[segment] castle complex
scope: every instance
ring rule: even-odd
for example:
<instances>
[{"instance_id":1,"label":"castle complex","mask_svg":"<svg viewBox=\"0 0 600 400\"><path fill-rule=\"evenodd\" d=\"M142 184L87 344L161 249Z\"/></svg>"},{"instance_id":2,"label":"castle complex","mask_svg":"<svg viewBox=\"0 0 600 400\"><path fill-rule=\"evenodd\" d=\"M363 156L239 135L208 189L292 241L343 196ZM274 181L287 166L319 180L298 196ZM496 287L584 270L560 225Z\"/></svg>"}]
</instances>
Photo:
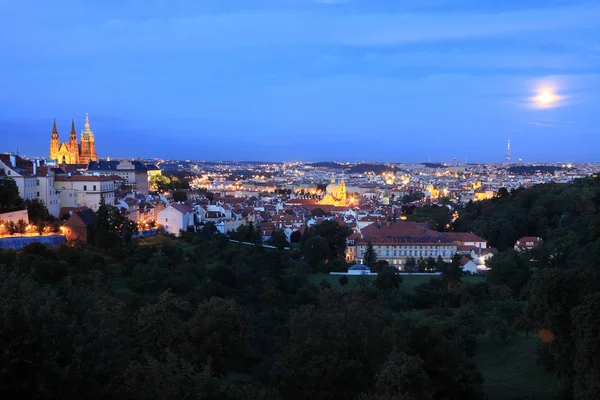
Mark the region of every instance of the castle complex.
<instances>
[{"instance_id":1,"label":"castle complex","mask_svg":"<svg viewBox=\"0 0 600 400\"><path fill-rule=\"evenodd\" d=\"M59 135L56 126L56 121L54 121L50 145L50 158L60 164L87 164L91 161L97 161L98 157L96 153L94 135L90 127L88 115L86 114L84 129L81 132L81 141L78 143L76 131L73 120L69 140L60 144Z\"/></svg>"}]
</instances>

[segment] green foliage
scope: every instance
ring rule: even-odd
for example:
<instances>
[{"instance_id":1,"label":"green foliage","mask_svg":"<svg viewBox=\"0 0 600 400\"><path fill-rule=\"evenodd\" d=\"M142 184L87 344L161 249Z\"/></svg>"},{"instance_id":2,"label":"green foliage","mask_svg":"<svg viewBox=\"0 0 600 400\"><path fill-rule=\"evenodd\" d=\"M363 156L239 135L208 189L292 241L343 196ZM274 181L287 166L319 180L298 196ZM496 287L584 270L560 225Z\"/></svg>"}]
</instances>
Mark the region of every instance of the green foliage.
<instances>
[{"instance_id":1,"label":"green foliage","mask_svg":"<svg viewBox=\"0 0 600 400\"><path fill-rule=\"evenodd\" d=\"M187 199L188 198L186 192L177 190L179 191L173 191L172 193L173 201L176 202L185 202Z\"/></svg>"},{"instance_id":2,"label":"green foliage","mask_svg":"<svg viewBox=\"0 0 600 400\"><path fill-rule=\"evenodd\" d=\"M407 195L403 195L402 202L406 204L409 203L423 199L425 196L423 192L419 191L415 191Z\"/></svg>"},{"instance_id":3,"label":"green foliage","mask_svg":"<svg viewBox=\"0 0 600 400\"><path fill-rule=\"evenodd\" d=\"M299 231L297 230L293 232L292 233L290 236L290 242L293 243L300 243L302 239L302 233Z\"/></svg>"},{"instance_id":4,"label":"green foliage","mask_svg":"<svg viewBox=\"0 0 600 400\"><path fill-rule=\"evenodd\" d=\"M493 257L489 262L488 267L492 269L487 275L489 283L494 285L504 284L511 288L515 296L519 295L529 280L531 275L531 271L527 259L522 255L512 249L506 252Z\"/></svg>"},{"instance_id":5,"label":"green foliage","mask_svg":"<svg viewBox=\"0 0 600 400\"><path fill-rule=\"evenodd\" d=\"M269 241L268 240L268 244L276 247L281 250L285 249L284 248L289 246L285 232L282 230L274 230L271 235L271 237Z\"/></svg>"},{"instance_id":6,"label":"green foliage","mask_svg":"<svg viewBox=\"0 0 600 400\"><path fill-rule=\"evenodd\" d=\"M349 227L340 225L336 221L330 220L326 220L319 224L313 225L310 229L310 234L320 236L326 239L328 243L329 250L327 258L331 259L338 258L345 258L346 238L352 234L352 231Z\"/></svg>"},{"instance_id":7,"label":"green foliage","mask_svg":"<svg viewBox=\"0 0 600 400\"><path fill-rule=\"evenodd\" d=\"M23 199L20 197L17 185L13 178L5 177L0 180L0 213L7 212L24 209L24 204Z\"/></svg>"},{"instance_id":8,"label":"green foliage","mask_svg":"<svg viewBox=\"0 0 600 400\"><path fill-rule=\"evenodd\" d=\"M329 253L329 247L328 243L326 239L320 236L311 236L303 246L303 250L304 256L309 264L313 269L317 269L321 263L325 260Z\"/></svg>"},{"instance_id":9,"label":"green foliage","mask_svg":"<svg viewBox=\"0 0 600 400\"><path fill-rule=\"evenodd\" d=\"M162 192L167 191L169 190L169 186L171 182L170 178L161 174L159 174L151 177L149 183L151 189L154 190Z\"/></svg>"},{"instance_id":10,"label":"green foliage","mask_svg":"<svg viewBox=\"0 0 600 400\"><path fill-rule=\"evenodd\" d=\"M371 241L370 240L367 244L366 249L363 255L364 261L364 265L371 266L369 267L374 267L377 261L377 254Z\"/></svg>"},{"instance_id":11,"label":"green foliage","mask_svg":"<svg viewBox=\"0 0 600 400\"><path fill-rule=\"evenodd\" d=\"M413 222L426 222L431 230L443 232L447 230L447 225L452 221L452 216L449 208L445 206L424 206L416 209L414 213L408 215L407 220Z\"/></svg>"},{"instance_id":12,"label":"green foliage","mask_svg":"<svg viewBox=\"0 0 600 400\"><path fill-rule=\"evenodd\" d=\"M397 289L403 280L397 269L393 267L389 266L385 266L378 269L377 277L374 282L375 287L382 290L386 290Z\"/></svg>"},{"instance_id":13,"label":"green foliage","mask_svg":"<svg viewBox=\"0 0 600 400\"><path fill-rule=\"evenodd\" d=\"M117 208L111 205L107 205L102 198L101 204L96 213L96 222L94 228L93 237L95 245L100 248L109 248L119 246L122 244L127 244L131 242L132 236L138 232L137 224L130 220L125 216L121 214Z\"/></svg>"}]
</instances>

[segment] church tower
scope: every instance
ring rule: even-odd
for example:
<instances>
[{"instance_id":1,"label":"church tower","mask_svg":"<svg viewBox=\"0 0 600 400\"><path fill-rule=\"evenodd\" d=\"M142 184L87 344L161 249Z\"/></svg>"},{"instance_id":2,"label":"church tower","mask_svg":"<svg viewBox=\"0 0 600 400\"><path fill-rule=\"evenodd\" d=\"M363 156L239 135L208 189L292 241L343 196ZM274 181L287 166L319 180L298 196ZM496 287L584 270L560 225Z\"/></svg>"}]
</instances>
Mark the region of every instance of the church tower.
<instances>
[{"instance_id":1,"label":"church tower","mask_svg":"<svg viewBox=\"0 0 600 400\"><path fill-rule=\"evenodd\" d=\"M340 201L341 204L345 205L346 203L346 191L345 178L343 174L341 179L338 191L338 196L337 196Z\"/></svg>"},{"instance_id":2,"label":"church tower","mask_svg":"<svg viewBox=\"0 0 600 400\"><path fill-rule=\"evenodd\" d=\"M76 164L80 161L78 161L79 157L79 151L76 130L75 132L74 120L72 120L72 125L70 133L69 142L69 148L71 155L71 162Z\"/></svg>"},{"instance_id":3,"label":"church tower","mask_svg":"<svg viewBox=\"0 0 600 400\"><path fill-rule=\"evenodd\" d=\"M97 154L95 148L95 143L94 136L93 132L90 127L88 114L86 112L86 116L84 128L81 132L81 144L79 152L79 156L80 158L79 162L83 164L87 164L91 161L97 161L98 159Z\"/></svg>"},{"instance_id":4,"label":"church tower","mask_svg":"<svg viewBox=\"0 0 600 400\"><path fill-rule=\"evenodd\" d=\"M49 158L53 160L54 160L58 159L58 155L60 146L59 136L56 125L56 121L54 119L54 123L52 132L51 136L50 149Z\"/></svg>"}]
</instances>

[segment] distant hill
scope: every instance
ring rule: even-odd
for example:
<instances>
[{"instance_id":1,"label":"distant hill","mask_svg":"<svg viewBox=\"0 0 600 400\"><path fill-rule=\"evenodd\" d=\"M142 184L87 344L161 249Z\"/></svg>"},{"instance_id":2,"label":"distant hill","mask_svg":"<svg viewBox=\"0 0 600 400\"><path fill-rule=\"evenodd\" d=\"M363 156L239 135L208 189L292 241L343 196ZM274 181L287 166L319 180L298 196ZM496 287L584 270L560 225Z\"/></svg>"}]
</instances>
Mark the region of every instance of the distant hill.
<instances>
[{"instance_id":1,"label":"distant hill","mask_svg":"<svg viewBox=\"0 0 600 400\"><path fill-rule=\"evenodd\" d=\"M425 162L420 164L422 165L429 168L446 168L446 165L445 165L441 163L437 163Z\"/></svg>"},{"instance_id":2,"label":"distant hill","mask_svg":"<svg viewBox=\"0 0 600 400\"><path fill-rule=\"evenodd\" d=\"M560 166L542 165L520 165L518 166L512 166L507 169L508 172L521 175L526 175L542 173L543 174L553 174L558 171L566 169Z\"/></svg>"},{"instance_id":3,"label":"distant hill","mask_svg":"<svg viewBox=\"0 0 600 400\"><path fill-rule=\"evenodd\" d=\"M313 163L309 163L305 165L310 166L311 166L315 168L320 168L341 169L345 169L346 167L345 165L337 162L317 162Z\"/></svg>"},{"instance_id":4,"label":"distant hill","mask_svg":"<svg viewBox=\"0 0 600 400\"><path fill-rule=\"evenodd\" d=\"M354 165L349 169L349 173L359 174L363 174L371 172L378 175L384 172L395 172L399 169L392 165L378 164L374 164L364 163L362 164Z\"/></svg>"}]
</instances>

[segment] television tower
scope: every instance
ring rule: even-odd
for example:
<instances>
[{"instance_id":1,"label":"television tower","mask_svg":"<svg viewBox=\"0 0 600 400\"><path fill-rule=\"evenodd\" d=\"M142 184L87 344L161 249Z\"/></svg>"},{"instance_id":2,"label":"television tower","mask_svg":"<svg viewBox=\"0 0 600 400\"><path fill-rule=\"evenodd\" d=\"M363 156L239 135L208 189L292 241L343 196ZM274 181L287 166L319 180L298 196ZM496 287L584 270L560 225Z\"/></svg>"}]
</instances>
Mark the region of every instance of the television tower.
<instances>
[{"instance_id":1,"label":"television tower","mask_svg":"<svg viewBox=\"0 0 600 400\"><path fill-rule=\"evenodd\" d=\"M506 163L509 164L511 159L511 152L510 143L510 139L508 139L508 144L506 154Z\"/></svg>"}]
</instances>

